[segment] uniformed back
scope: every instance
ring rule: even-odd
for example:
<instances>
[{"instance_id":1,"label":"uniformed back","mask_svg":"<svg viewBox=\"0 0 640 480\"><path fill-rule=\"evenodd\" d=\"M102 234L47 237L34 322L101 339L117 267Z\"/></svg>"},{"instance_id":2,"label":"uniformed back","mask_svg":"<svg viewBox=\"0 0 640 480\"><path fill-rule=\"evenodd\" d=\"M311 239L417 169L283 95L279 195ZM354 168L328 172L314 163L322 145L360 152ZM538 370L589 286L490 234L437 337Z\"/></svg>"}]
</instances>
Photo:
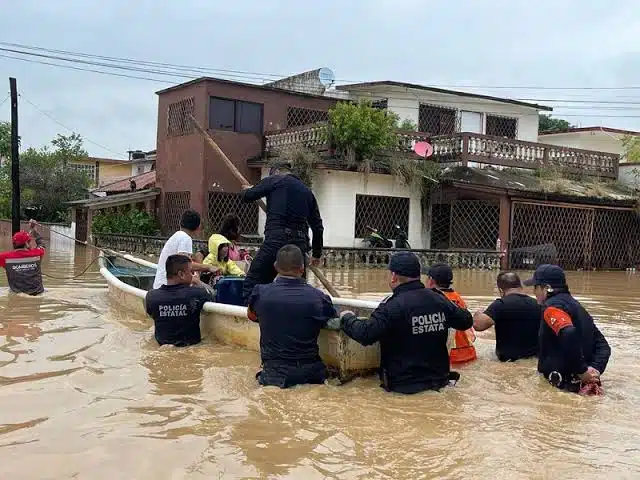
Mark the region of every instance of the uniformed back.
<instances>
[{"instance_id":1,"label":"uniformed back","mask_svg":"<svg viewBox=\"0 0 640 480\"><path fill-rule=\"evenodd\" d=\"M282 175L278 180L275 188L267 197L267 201L269 221L265 229L282 228L291 228L306 232L308 231L308 220L311 215L314 201L313 193L303 182L293 175Z\"/></svg>"}]
</instances>

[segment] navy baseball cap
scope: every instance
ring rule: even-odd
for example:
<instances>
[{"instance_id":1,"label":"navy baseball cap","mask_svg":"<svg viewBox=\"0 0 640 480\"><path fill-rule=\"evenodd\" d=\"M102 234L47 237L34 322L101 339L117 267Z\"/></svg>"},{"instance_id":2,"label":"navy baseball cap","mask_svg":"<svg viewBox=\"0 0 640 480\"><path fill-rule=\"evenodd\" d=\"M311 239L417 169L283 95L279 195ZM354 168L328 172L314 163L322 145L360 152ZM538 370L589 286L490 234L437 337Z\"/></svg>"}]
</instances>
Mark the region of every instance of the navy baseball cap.
<instances>
[{"instance_id":1,"label":"navy baseball cap","mask_svg":"<svg viewBox=\"0 0 640 480\"><path fill-rule=\"evenodd\" d=\"M291 166L288 162L282 161L281 162L277 162L272 165L269 171L269 175L273 175L279 171L280 170L291 170Z\"/></svg>"},{"instance_id":2,"label":"navy baseball cap","mask_svg":"<svg viewBox=\"0 0 640 480\"><path fill-rule=\"evenodd\" d=\"M434 280L438 286L448 287L453 281L453 272L451 268L448 264L443 263L439 263L431 266L426 272L427 276Z\"/></svg>"},{"instance_id":3,"label":"navy baseball cap","mask_svg":"<svg viewBox=\"0 0 640 480\"><path fill-rule=\"evenodd\" d=\"M547 285L553 288L562 288L567 286L565 274L562 268L556 265L543 264L537 267L532 278L522 282L526 286L534 286Z\"/></svg>"},{"instance_id":4,"label":"navy baseball cap","mask_svg":"<svg viewBox=\"0 0 640 480\"><path fill-rule=\"evenodd\" d=\"M391 257L389 265L389 271L408 278L416 278L420 277L421 269L420 259L412 252L398 252Z\"/></svg>"}]
</instances>

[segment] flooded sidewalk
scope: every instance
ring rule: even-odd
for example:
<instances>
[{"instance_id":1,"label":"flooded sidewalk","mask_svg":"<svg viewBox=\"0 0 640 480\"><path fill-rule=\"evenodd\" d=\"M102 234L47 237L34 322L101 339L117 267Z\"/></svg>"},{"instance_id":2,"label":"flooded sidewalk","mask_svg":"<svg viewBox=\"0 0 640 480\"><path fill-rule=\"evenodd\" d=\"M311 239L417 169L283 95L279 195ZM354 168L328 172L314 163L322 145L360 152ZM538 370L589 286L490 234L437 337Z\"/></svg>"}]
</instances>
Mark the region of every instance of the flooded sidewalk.
<instances>
[{"instance_id":1,"label":"flooded sidewalk","mask_svg":"<svg viewBox=\"0 0 640 480\"><path fill-rule=\"evenodd\" d=\"M390 395L379 388L377 378L358 379L343 386L308 386L286 390L258 387L253 376L260 366L259 354L212 343L208 338L200 345L183 349L159 348L152 338L151 320L134 316L110 303L96 263L79 279L67 280L81 273L97 255L81 246L49 251L43 266L47 293L35 298L8 294L4 272L0 276L0 460L5 478L44 479L78 478L83 479L275 478L280 479L556 478L638 478L640 474L640 427L634 420L640 413L640 272L569 272L568 279L572 290L591 312L614 350L604 379L605 397L585 398L556 391L536 375L534 359L503 365L495 359L493 330L479 334L478 361L458 369L463 376L455 388L410 396ZM379 300L388 293L387 272L377 269L327 271L327 277L344 296ZM473 310L488 305L497 295L494 271L455 271L455 286Z\"/></svg>"}]
</instances>

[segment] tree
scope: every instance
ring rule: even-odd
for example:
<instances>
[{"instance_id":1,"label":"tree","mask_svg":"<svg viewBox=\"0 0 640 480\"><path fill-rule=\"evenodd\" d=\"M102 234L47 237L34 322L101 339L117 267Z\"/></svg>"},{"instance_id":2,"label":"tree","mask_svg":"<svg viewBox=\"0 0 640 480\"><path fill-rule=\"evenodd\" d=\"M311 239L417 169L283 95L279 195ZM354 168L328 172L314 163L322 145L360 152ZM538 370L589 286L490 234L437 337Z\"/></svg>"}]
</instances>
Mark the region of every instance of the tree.
<instances>
[{"instance_id":1,"label":"tree","mask_svg":"<svg viewBox=\"0 0 640 480\"><path fill-rule=\"evenodd\" d=\"M541 114L539 116L539 133L548 133L564 131L574 126L567 121L562 119L553 118L549 115Z\"/></svg>"},{"instance_id":2,"label":"tree","mask_svg":"<svg viewBox=\"0 0 640 480\"><path fill-rule=\"evenodd\" d=\"M82 145L82 138L76 134L67 136L59 135L51 142L54 148L44 147L39 149L29 148L20 154L21 207L25 210L30 210L34 211L39 220L53 222L66 221L69 212L65 202L85 198L87 190L90 184L90 180L86 174L69 167L70 162L85 160L88 156ZM11 197L11 168L8 161L0 170L0 215L5 216L10 215Z\"/></svg>"},{"instance_id":3,"label":"tree","mask_svg":"<svg viewBox=\"0 0 640 480\"><path fill-rule=\"evenodd\" d=\"M9 158L11 153L11 124L8 122L0 122L0 158Z\"/></svg>"},{"instance_id":4,"label":"tree","mask_svg":"<svg viewBox=\"0 0 640 480\"><path fill-rule=\"evenodd\" d=\"M622 142L625 152L625 158L627 162L632 163L640 163L640 136L636 135L626 135L622 138Z\"/></svg>"}]
</instances>

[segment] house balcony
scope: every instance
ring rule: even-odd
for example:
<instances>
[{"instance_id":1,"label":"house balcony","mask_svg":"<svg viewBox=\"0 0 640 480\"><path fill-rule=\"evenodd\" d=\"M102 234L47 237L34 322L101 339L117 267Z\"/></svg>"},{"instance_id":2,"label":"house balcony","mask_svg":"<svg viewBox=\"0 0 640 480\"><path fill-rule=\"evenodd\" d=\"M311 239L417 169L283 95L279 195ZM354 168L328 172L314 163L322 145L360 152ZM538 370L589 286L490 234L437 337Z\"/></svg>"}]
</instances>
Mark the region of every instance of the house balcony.
<instances>
[{"instance_id":1,"label":"house balcony","mask_svg":"<svg viewBox=\"0 0 640 480\"><path fill-rule=\"evenodd\" d=\"M619 155L602 152L578 149L465 132L434 136L427 133L408 131L398 131L398 144L394 151L411 155L414 142L427 141L433 146L433 156L429 158L445 166L470 166L476 164L480 166L490 165L515 168L532 169L555 167L561 168L566 172L584 175L618 179ZM295 148L307 148L321 152L331 150L326 138L326 124L321 123L265 133L265 155L270 156L277 156L279 151Z\"/></svg>"}]
</instances>

